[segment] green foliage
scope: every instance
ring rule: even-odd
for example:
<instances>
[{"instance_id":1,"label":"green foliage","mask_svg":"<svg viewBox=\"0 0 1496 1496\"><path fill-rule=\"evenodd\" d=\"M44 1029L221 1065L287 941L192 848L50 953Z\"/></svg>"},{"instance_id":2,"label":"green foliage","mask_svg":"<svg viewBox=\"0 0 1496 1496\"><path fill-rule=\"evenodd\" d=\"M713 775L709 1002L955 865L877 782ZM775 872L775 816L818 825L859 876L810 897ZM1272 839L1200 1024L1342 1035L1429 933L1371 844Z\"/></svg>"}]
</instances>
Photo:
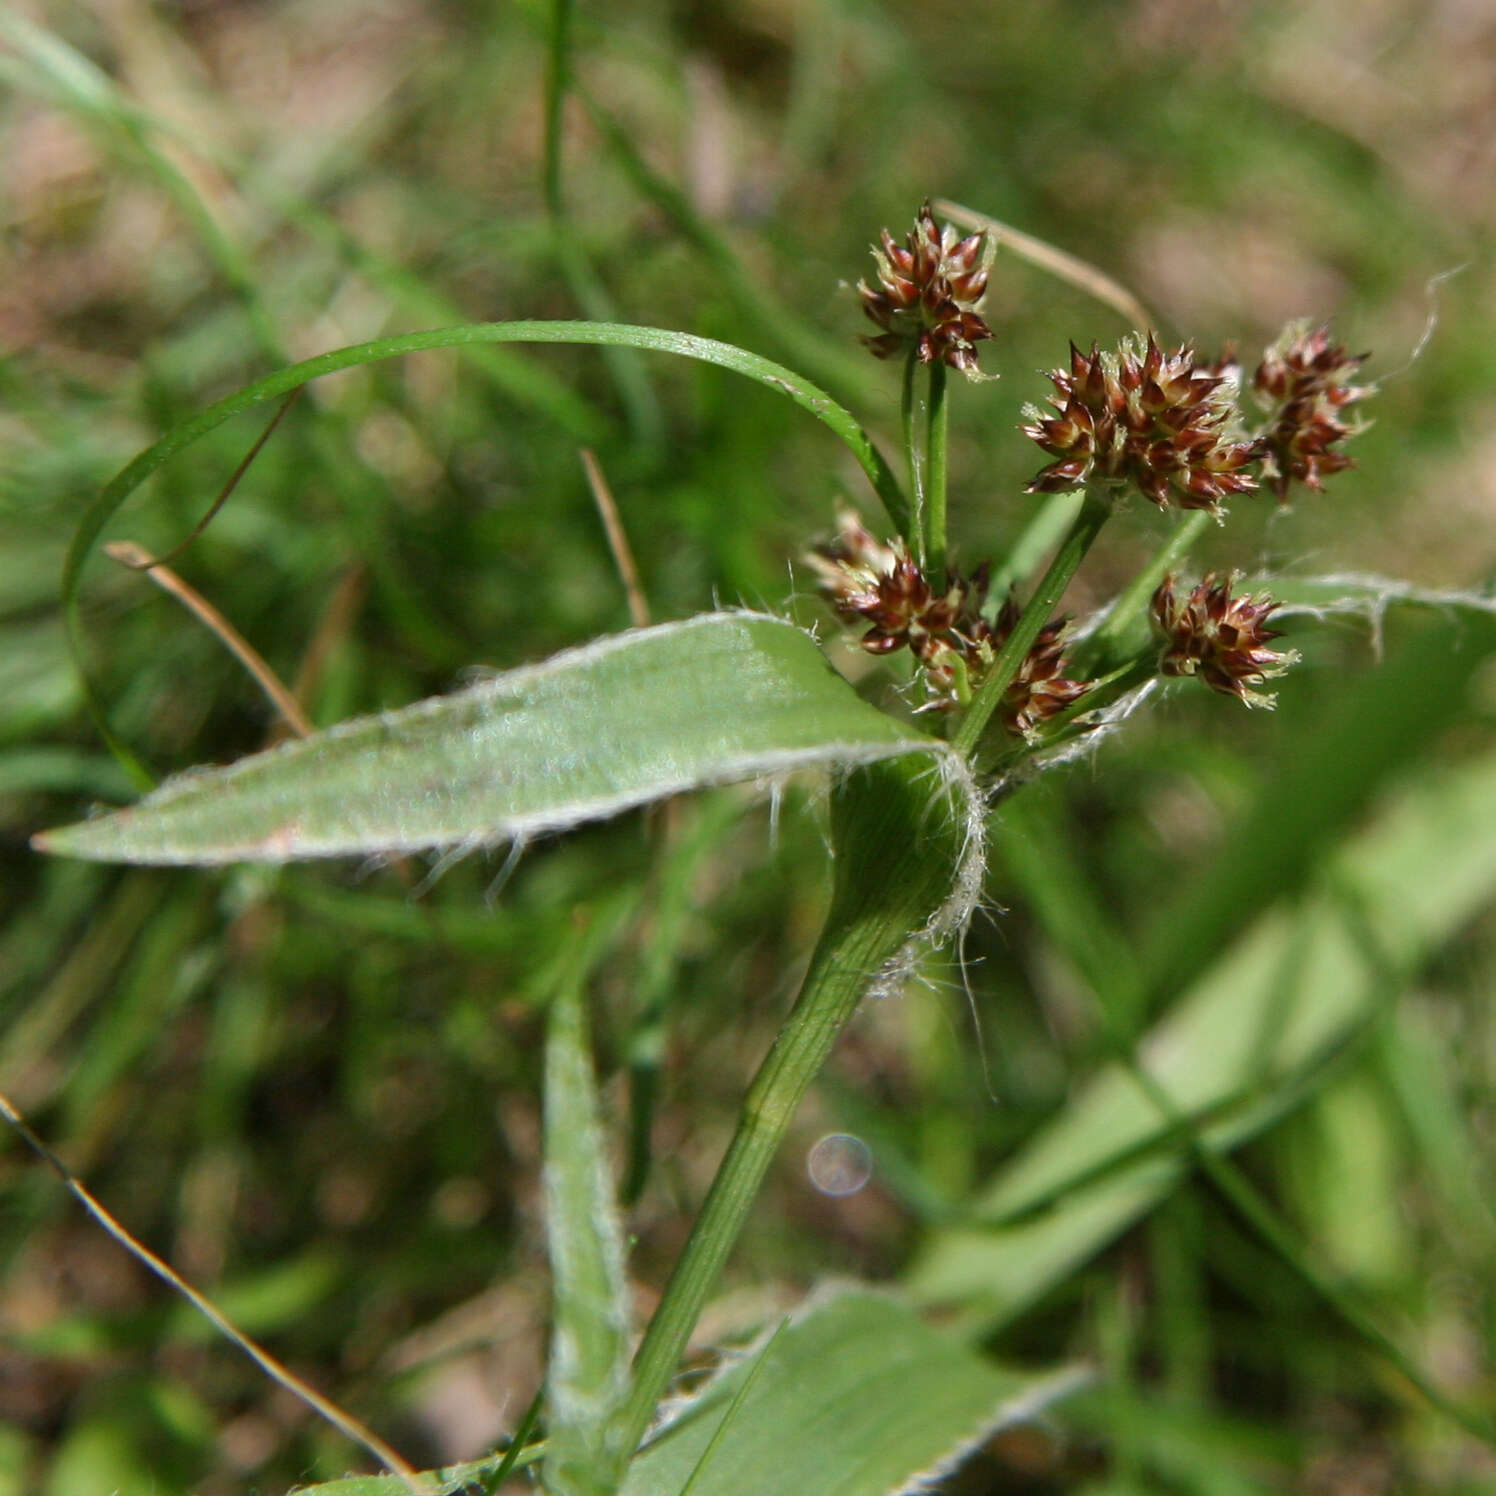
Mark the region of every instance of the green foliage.
<instances>
[{"instance_id":1,"label":"green foliage","mask_svg":"<svg viewBox=\"0 0 1496 1496\"><path fill-rule=\"evenodd\" d=\"M830 669L809 638L787 622L746 614L714 615L620 636L441 698L340 726L223 769L187 775L164 786L134 808L39 836L37 845L60 854L129 862L202 864L490 846L569 828L690 790L812 767L846 768L891 754L937 750L939 745L862 702Z\"/></svg>"},{"instance_id":2,"label":"green foliage","mask_svg":"<svg viewBox=\"0 0 1496 1496\"><path fill-rule=\"evenodd\" d=\"M629 1309L624 1278L622 1231L611 1188L606 1139L600 1125L579 981L564 982L553 1002L548 1027L545 1085L546 1219L554 1289L552 1344L548 1372L548 1432L545 1470L547 1486L559 1496L584 1496L615 1491L631 1452L620 1439L619 1415L628 1386Z\"/></svg>"},{"instance_id":3,"label":"green foliage","mask_svg":"<svg viewBox=\"0 0 1496 1496\"><path fill-rule=\"evenodd\" d=\"M1343 1070L1346 1050L1386 1016L1387 1006L1436 949L1496 895L1496 761L1486 757L1410 788L1371 825L1324 857L1302 899L1255 921L1202 972L1139 1046L1150 1074L1207 1147L1226 1151L1273 1124ZM972 1324L989 1331L1040 1299L1177 1184L1190 1158L1174 1122L1126 1068L1114 1064L1100 1071L1050 1126L1027 1141L967 1203L968 1222L938 1232L911 1270L910 1289L924 1303L959 1305ZM1087 969L1097 988L1117 975L1115 966ZM1280 813L1273 819L1286 835L1298 822ZM1351 1162L1336 1166L1337 1178L1347 1178Z\"/></svg>"},{"instance_id":4,"label":"green foliage","mask_svg":"<svg viewBox=\"0 0 1496 1496\"><path fill-rule=\"evenodd\" d=\"M1062 5L952 9L562 8L396 5L356 19L336 7L81 8L3 25L8 360L0 371L0 1084L124 1221L292 1364L456 1491L488 1488L544 1370L543 1194L546 1139L543 1031L559 991L586 995L604 1135L627 1170L630 1287L644 1310L665 1281L829 904L875 888L840 855L828 894L827 835L877 869L891 849L849 805L881 798L917 833L932 782L922 751L849 778L826 809L820 788L716 789L536 843L486 904L495 868L474 856L410 897L427 866L119 870L34 856L27 839L132 789L91 720L68 647L82 651L95 708L137 769L254 759L271 734L262 700L209 634L93 547L122 534L164 554L191 532L286 391L311 380L220 514L173 565L255 643L325 732L448 692L478 660L509 673L620 630L629 614L573 450L587 441L610 480L656 619L747 606L799 690L838 687L804 636L765 612L814 623L860 690L824 704L893 748L940 733L903 713L900 679L839 648L787 565L850 495L872 521L900 430L897 372L861 357L853 283L880 225L900 232L926 193L955 197L1101 265L1208 353L1229 335L1250 352L1291 315L1326 313L1382 386L1350 472L1284 514L1253 498L1187 536L1188 568L1260 565L1304 663L1282 681L1278 713L1250 715L1186 682L993 811L984 916L901 997L864 1006L788 1131L735 1253L708 1316L691 1363L721 1370L634 1471L701 1494L781 1460L770 1488L827 1489L866 1452L869 1491L965 1447L1048 1368L1081 1357L1101 1368L1095 1389L984 1443L958 1478L979 1489L1490 1491L1489 1454L1445 1414L1491 1407L1496 1230L1487 1128L1493 1073L1490 453L1489 166L1471 153L1488 59L1466 20L1413 7ZM0 1490L405 1491L308 1419L120 1256L16 1147L0 1171ZM1022 497L1038 457L1013 429L1066 347L1124 332L1111 312L1007 251L995 262L982 362L1000 382L946 392L951 559L1029 589L1074 521L1074 500ZM1183 533L1141 503L1111 519L1061 606L1088 614ZM828 1272L904 1285L969 1344L861 1293L806 1314L742 1362L718 1363ZM823 1132L854 1131L872 1148L872 1184L852 1197L820 1195L796 1165ZM748 734L729 647L710 693L653 709ZM1122 666L1147 646L1139 611L1092 650ZM873 976L900 943L880 915L858 976ZM841 1302L859 1326L842 1360L823 1339ZM941 893L906 885L905 923L928 917ZM800 1421L843 1386L847 1416ZM1139 1085L1136 1056L1192 1127Z\"/></svg>"},{"instance_id":5,"label":"green foliage","mask_svg":"<svg viewBox=\"0 0 1496 1496\"><path fill-rule=\"evenodd\" d=\"M962 1454L1014 1423L1030 1421L1085 1380L1084 1369L1035 1378L997 1368L930 1328L892 1299L847 1292L810 1307L763 1346L752 1347L677 1408L631 1469L622 1496L744 1496L776 1487L791 1470L800 1487L834 1496L880 1496L919 1488L917 1483L959 1463Z\"/></svg>"}]
</instances>

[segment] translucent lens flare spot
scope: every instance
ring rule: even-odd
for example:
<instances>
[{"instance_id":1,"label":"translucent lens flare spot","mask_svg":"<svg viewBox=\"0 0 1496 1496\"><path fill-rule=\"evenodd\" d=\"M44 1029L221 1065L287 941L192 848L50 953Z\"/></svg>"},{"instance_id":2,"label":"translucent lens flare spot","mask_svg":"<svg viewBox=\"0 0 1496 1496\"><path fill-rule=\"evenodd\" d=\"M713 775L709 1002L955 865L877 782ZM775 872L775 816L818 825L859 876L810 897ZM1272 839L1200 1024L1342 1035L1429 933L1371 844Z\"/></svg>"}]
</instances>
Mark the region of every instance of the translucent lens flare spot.
<instances>
[{"instance_id":1,"label":"translucent lens flare spot","mask_svg":"<svg viewBox=\"0 0 1496 1496\"><path fill-rule=\"evenodd\" d=\"M844 1133L831 1133L822 1137L809 1150L807 1158L807 1172L814 1186L824 1194L836 1197L855 1194L865 1187L872 1175L872 1155L868 1145L856 1136Z\"/></svg>"}]
</instances>

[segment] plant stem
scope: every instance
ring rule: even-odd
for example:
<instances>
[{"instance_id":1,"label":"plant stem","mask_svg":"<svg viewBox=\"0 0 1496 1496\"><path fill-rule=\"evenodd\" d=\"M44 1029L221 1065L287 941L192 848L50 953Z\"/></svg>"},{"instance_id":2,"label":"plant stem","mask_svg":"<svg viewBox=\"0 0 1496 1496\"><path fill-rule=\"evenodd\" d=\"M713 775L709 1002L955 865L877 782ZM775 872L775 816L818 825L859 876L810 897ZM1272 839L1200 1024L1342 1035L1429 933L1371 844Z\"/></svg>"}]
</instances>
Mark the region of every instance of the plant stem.
<instances>
[{"instance_id":1,"label":"plant stem","mask_svg":"<svg viewBox=\"0 0 1496 1496\"><path fill-rule=\"evenodd\" d=\"M928 542L928 572L937 594L946 588L947 549L946 538L948 417L946 365L938 359L929 365L929 401L927 414L926 467Z\"/></svg>"},{"instance_id":2,"label":"plant stem","mask_svg":"<svg viewBox=\"0 0 1496 1496\"><path fill-rule=\"evenodd\" d=\"M1084 499L1083 491L1072 491L1048 496L1028 521L1007 553L990 573L989 597L1000 604L1014 586L1027 579L1060 541L1074 523Z\"/></svg>"},{"instance_id":3,"label":"plant stem","mask_svg":"<svg viewBox=\"0 0 1496 1496\"><path fill-rule=\"evenodd\" d=\"M932 804L931 767L912 756L877 764L849 776L832 793L832 832L837 881L827 921L797 1001L747 1091L737 1127L669 1283L636 1355L630 1396L620 1415L622 1447L633 1449L642 1438L714 1284L748 1216L764 1176L791 1123L802 1097L828 1056L841 1029L880 974L950 896L964 845L966 825L959 814L941 815Z\"/></svg>"},{"instance_id":4,"label":"plant stem","mask_svg":"<svg viewBox=\"0 0 1496 1496\"><path fill-rule=\"evenodd\" d=\"M1112 512L1110 502L1102 494L1088 490L1078 515L972 703L953 741L957 751L969 759L977 753L993 714L1101 528Z\"/></svg>"},{"instance_id":5,"label":"plant stem","mask_svg":"<svg viewBox=\"0 0 1496 1496\"><path fill-rule=\"evenodd\" d=\"M1211 517L1206 510L1191 511L1178 525L1170 538L1116 599L1104 619L1086 642L1081 658L1089 668L1103 668L1119 662L1122 657L1133 652L1128 646L1128 635L1144 614L1153 594L1164 577L1195 545L1208 527Z\"/></svg>"},{"instance_id":6,"label":"plant stem","mask_svg":"<svg viewBox=\"0 0 1496 1496\"><path fill-rule=\"evenodd\" d=\"M901 413L903 434L909 470L912 507L908 532L904 538L922 569L925 565L927 555L924 465L916 434L915 406L916 373L918 366L916 353L912 348L905 359L901 395Z\"/></svg>"}]
</instances>

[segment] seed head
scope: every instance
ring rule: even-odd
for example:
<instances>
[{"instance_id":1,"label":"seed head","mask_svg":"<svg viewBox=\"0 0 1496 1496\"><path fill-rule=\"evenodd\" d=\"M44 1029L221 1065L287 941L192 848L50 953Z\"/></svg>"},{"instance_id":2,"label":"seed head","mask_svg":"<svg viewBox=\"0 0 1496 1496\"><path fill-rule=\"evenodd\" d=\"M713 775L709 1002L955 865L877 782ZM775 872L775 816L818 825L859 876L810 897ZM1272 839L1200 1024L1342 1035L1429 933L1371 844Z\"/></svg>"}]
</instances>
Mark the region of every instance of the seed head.
<instances>
[{"instance_id":1,"label":"seed head","mask_svg":"<svg viewBox=\"0 0 1496 1496\"><path fill-rule=\"evenodd\" d=\"M1275 413L1260 442L1264 473L1282 504L1296 481L1315 491L1322 491L1324 478L1352 466L1352 459L1334 447L1361 428L1341 418L1345 408L1374 392L1374 386L1357 386L1349 382L1367 355L1349 356L1343 346L1331 342L1328 325L1312 329L1307 321L1291 322L1265 354L1252 383L1260 402Z\"/></svg>"},{"instance_id":2,"label":"seed head","mask_svg":"<svg viewBox=\"0 0 1496 1496\"><path fill-rule=\"evenodd\" d=\"M1041 725L1065 710L1091 690L1093 683L1073 681L1064 675L1068 664L1065 656L1070 630L1068 619L1056 619L1044 627L1022 662L998 709L1007 732L1031 742L1039 741ZM999 613L991 633L989 665L1018 622L1021 611L1014 596L1009 596Z\"/></svg>"},{"instance_id":3,"label":"seed head","mask_svg":"<svg viewBox=\"0 0 1496 1496\"><path fill-rule=\"evenodd\" d=\"M879 358L890 358L913 347L921 363L941 361L972 376L977 372L976 342L993 336L977 310L987 289L989 259L984 232L961 238L954 227L938 228L929 201L925 202L903 247L895 243L886 227L881 233L881 246L872 248L877 267L877 289L860 280L858 288L865 312L884 332L862 341Z\"/></svg>"},{"instance_id":4,"label":"seed head","mask_svg":"<svg viewBox=\"0 0 1496 1496\"><path fill-rule=\"evenodd\" d=\"M1241 429L1236 403L1237 380L1230 364L1198 364L1188 344L1166 355L1151 334L1144 343L1130 336L1115 353L1102 353L1094 343L1088 356L1072 343L1070 368L1049 373L1057 394L1048 400L1055 414L1028 405L1022 430L1054 459L1027 487L1030 492L1060 492L1096 479L1132 485L1162 508L1204 509L1219 517L1224 496L1254 489L1257 482L1245 469L1257 454Z\"/></svg>"},{"instance_id":5,"label":"seed head","mask_svg":"<svg viewBox=\"0 0 1496 1496\"><path fill-rule=\"evenodd\" d=\"M807 559L820 578L821 587L845 619L863 618L873 625L861 642L870 653L885 654L907 645L922 657L929 644L952 628L962 609L964 584L956 577L943 595L937 595L901 538L885 543L875 538L849 509L839 516L840 531L833 543L810 551Z\"/></svg>"},{"instance_id":6,"label":"seed head","mask_svg":"<svg viewBox=\"0 0 1496 1496\"><path fill-rule=\"evenodd\" d=\"M1165 675L1196 675L1213 690L1236 697L1249 707L1273 707L1276 697L1249 689L1281 674L1300 657L1295 651L1275 651L1267 645L1281 633L1264 626L1279 604L1267 596L1230 596L1239 574L1233 573L1223 578L1210 573L1183 599L1176 594L1174 575L1168 575L1152 597L1152 613L1167 642L1160 666Z\"/></svg>"},{"instance_id":7,"label":"seed head","mask_svg":"<svg viewBox=\"0 0 1496 1496\"><path fill-rule=\"evenodd\" d=\"M919 661L930 698L925 709L948 710L965 702L992 666L1021 614L1011 597L990 624L983 614L989 586L985 565L968 577L952 569L945 592L936 592L901 540L879 542L850 511L841 514L838 538L808 555L824 590L842 616L872 623L861 644L869 653L887 654L907 645ZM1084 695L1091 686L1065 678L1067 624L1062 619L1047 626L1033 645L1004 696L999 712L1008 732L1037 742L1040 726Z\"/></svg>"}]
</instances>

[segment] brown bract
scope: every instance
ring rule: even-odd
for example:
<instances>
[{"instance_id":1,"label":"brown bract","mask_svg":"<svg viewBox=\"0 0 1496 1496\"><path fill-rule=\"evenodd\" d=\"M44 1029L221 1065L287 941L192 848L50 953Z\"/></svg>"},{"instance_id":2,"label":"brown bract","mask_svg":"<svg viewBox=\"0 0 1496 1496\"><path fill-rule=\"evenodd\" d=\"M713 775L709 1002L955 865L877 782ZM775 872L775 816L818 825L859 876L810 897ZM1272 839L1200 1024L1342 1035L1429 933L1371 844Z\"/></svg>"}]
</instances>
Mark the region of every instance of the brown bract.
<instances>
[{"instance_id":1,"label":"brown bract","mask_svg":"<svg viewBox=\"0 0 1496 1496\"><path fill-rule=\"evenodd\" d=\"M1029 405L1023 431L1054 459L1027 487L1030 492L1060 492L1100 479L1118 486L1131 485L1161 507L1207 510L1219 516L1224 497L1256 488L1256 480L1245 470L1257 452L1241 430L1235 399L1236 383L1226 366L1199 364L1187 344L1166 355L1151 335L1144 343L1129 337L1115 353L1102 353L1094 343L1088 355L1072 344L1070 368L1049 374L1057 393L1049 401L1055 415Z\"/></svg>"},{"instance_id":2,"label":"brown bract","mask_svg":"<svg viewBox=\"0 0 1496 1496\"><path fill-rule=\"evenodd\" d=\"M1253 388L1262 404L1276 412L1259 442L1265 476L1282 504L1295 481L1314 491L1321 491L1324 478L1352 466L1352 459L1335 447L1359 428L1342 418L1345 408L1374 392L1373 386L1358 386L1349 382L1367 355L1349 355L1343 346L1333 343L1327 325L1313 328L1305 321L1290 323L1265 355L1254 376Z\"/></svg>"},{"instance_id":3,"label":"brown bract","mask_svg":"<svg viewBox=\"0 0 1496 1496\"><path fill-rule=\"evenodd\" d=\"M983 615L988 591L987 567L981 567L968 578L952 570L946 590L937 593L902 541L879 542L850 511L842 513L837 540L808 554L823 589L843 617L872 623L861 644L870 653L887 654L907 645L922 666L931 709L948 710L966 701L991 667L1021 615L1015 600L1008 599L992 623ZM1091 685L1065 678L1067 624L1059 619L1042 630L1004 695L999 714L1009 733L1035 742L1041 725L1080 699Z\"/></svg>"},{"instance_id":4,"label":"brown bract","mask_svg":"<svg viewBox=\"0 0 1496 1496\"><path fill-rule=\"evenodd\" d=\"M862 341L879 358L889 358L912 349L921 363L941 361L970 375L978 371L975 343L993 336L977 310L985 293L988 277L985 234L977 233L963 239L953 227L938 228L929 201L925 202L903 247L895 243L887 228L881 232L881 247L874 247L878 288L860 280L858 289L865 312L884 332Z\"/></svg>"},{"instance_id":5,"label":"brown bract","mask_svg":"<svg viewBox=\"0 0 1496 1496\"><path fill-rule=\"evenodd\" d=\"M1275 697L1249 688L1281 674L1300 657L1295 651L1276 651L1267 646L1281 634L1265 625L1279 604L1267 596L1230 595L1238 577L1234 573L1223 578L1209 573L1186 596L1177 595L1174 575L1167 576L1152 598L1152 615L1167 640L1160 667L1167 676L1195 675L1215 691L1234 696L1249 707L1273 707Z\"/></svg>"}]
</instances>

